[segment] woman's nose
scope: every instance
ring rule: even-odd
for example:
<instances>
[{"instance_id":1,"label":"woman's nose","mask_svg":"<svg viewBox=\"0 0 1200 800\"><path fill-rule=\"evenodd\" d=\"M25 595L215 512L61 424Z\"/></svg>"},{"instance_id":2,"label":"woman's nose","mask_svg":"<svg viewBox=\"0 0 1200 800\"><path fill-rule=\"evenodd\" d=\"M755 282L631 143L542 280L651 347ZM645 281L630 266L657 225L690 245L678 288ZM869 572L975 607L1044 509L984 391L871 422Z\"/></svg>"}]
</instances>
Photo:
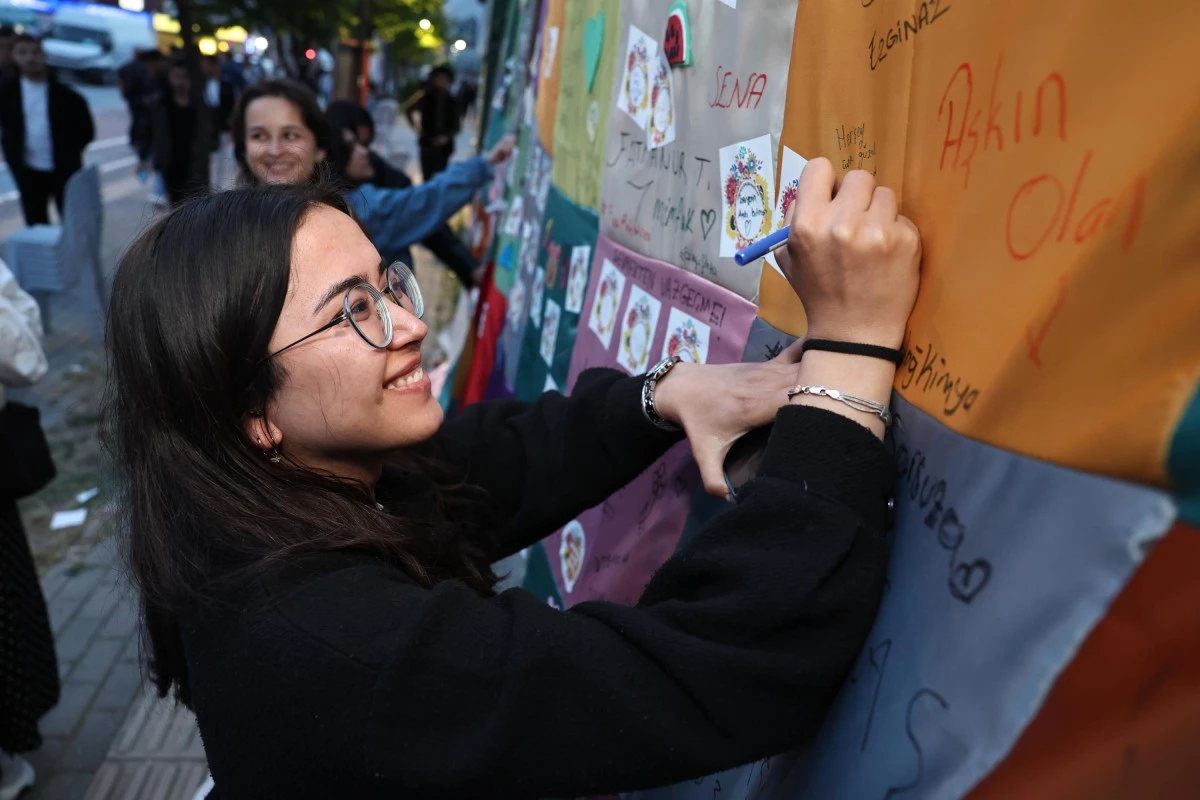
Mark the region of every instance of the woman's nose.
<instances>
[{"instance_id":1,"label":"woman's nose","mask_svg":"<svg viewBox=\"0 0 1200 800\"><path fill-rule=\"evenodd\" d=\"M411 309L397 303L389 297L386 305L392 320L393 334L391 345L391 349L401 349L414 343L422 342L428 333L428 326L413 313Z\"/></svg>"}]
</instances>

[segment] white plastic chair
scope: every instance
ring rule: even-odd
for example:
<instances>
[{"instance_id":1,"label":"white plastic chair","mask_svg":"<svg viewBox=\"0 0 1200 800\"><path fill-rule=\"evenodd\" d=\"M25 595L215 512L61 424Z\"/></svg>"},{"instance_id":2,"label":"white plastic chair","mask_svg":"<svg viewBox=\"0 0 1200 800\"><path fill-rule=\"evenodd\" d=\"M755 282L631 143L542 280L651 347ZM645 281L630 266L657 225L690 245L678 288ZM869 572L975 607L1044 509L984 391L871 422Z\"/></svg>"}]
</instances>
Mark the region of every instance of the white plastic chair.
<instances>
[{"instance_id":1,"label":"white plastic chair","mask_svg":"<svg viewBox=\"0 0 1200 800\"><path fill-rule=\"evenodd\" d=\"M14 233L4 242L4 257L22 287L36 298L41 309L43 326L47 333L51 329L50 294L73 290L91 317L97 342L103 345L103 323L107 302L107 296L100 254L103 220L103 209L98 168L93 165L76 172L67 182L63 225L37 225Z\"/></svg>"}]
</instances>

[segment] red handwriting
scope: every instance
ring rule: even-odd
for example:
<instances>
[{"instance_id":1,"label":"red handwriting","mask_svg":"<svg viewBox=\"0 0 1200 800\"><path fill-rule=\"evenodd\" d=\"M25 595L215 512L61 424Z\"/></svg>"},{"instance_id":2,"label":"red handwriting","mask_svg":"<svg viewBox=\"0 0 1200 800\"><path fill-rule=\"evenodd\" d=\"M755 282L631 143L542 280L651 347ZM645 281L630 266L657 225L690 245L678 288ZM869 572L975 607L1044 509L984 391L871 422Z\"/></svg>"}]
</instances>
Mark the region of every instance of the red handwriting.
<instances>
[{"instance_id":1,"label":"red handwriting","mask_svg":"<svg viewBox=\"0 0 1200 800\"><path fill-rule=\"evenodd\" d=\"M964 172L964 188L969 185L971 165L977 154L991 151L1002 153L1005 147L1006 117L1003 113L1003 95L997 98L1004 59L1002 52L998 58L990 87L986 121L981 143L980 120L984 109L972 109L974 86L973 70L969 61L958 66L947 85L938 108L938 120L946 115L946 130L939 162L939 172L947 169L948 155L953 154L948 164L951 170L960 169ZM1050 113L1056 113L1058 139L1065 142L1067 138L1067 88L1063 77L1058 72L1050 72L1036 87L1032 122L1030 133L1033 138L1041 135L1046 121L1046 104L1051 101ZM1013 117L1008 132L1014 145L1022 141L1024 91L1017 91L1013 100ZM961 88L961 110L957 109L952 91Z\"/></svg>"},{"instance_id":2,"label":"red handwriting","mask_svg":"<svg viewBox=\"0 0 1200 800\"><path fill-rule=\"evenodd\" d=\"M1067 276L1060 276L1058 294L1054 303L1042 324L1036 331L1032 325L1026 327L1026 342L1030 359L1036 366L1041 367L1040 354L1040 347L1065 302L1067 289Z\"/></svg>"},{"instance_id":3,"label":"red handwriting","mask_svg":"<svg viewBox=\"0 0 1200 800\"><path fill-rule=\"evenodd\" d=\"M717 71L717 95L710 103L710 108L729 108L733 107L757 109L761 101L768 82L767 74L752 72L746 80L743 92L741 81L734 73L719 65ZM728 83L733 78L732 86Z\"/></svg>"},{"instance_id":4,"label":"red handwriting","mask_svg":"<svg viewBox=\"0 0 1200 800\"><path fill-rule=\"evenodd\" d=\"M963 188L968 188L974 159L986 153L1001 154L1037 137L1068 143L1068 84L1060 72L1048 72L1030 91L1005 89L1002 84L1004 54L1000 52L991 78L986 108L974 108L975 72L970 62L962 62L950 76L938 108L938 119L947 121L939 161L939 171L963 172ZM1140 175L1117 196L1104 196L1081 208L1081 198L1086 198L1086 180L1095 152L1087 149L1067 191L1064 181L1049 172L1033 176L1018 186L1008 206L1005 222L1006 246L1011 257L1021 262L1037 254L1048 242L1080 244L1124 218L1121 247L1128 252L1140 228L1145 189L1145 175Z\"/></svg>"},{"instance_id":5,"label":"red handwriting","mask_svg":"<svg viewBox=\"0 0 1200 800\"><path fill-rule=\"evenodd\" d=\"M1079 216L1075 216L1079 198L1093 157L1093 150L1088 150L1084 155L1069 194L1056 176L1046 173L1030 178L1018 188L1009 205L1006 217L1005 233L1008 252L1015 260L1023 261L1038 253L1053 234L1056 242L1064 242L1069 238L1077 245L1098 234L1102 227L1107 230L1117 223L1122 211L1127 211L1121 238L1122 250L1129 251L1140 227L1145 191L1145 175L1139 175L1128 188L1115 197L1101 197Z\"/></svg>"},{"instance_id":6,"label":"red handwriting","mask_svg":"<svg viewBox=\"0 0 1200 800\"><path fill-rule=\"evenodd\" d=\"M631 235L647 243L651 242L651 236L650 232L638 225L634 219L630 219L627 213L623 213L618 217L615 212L615 208L610 204L606 207L612 210L613 214L608 220L609 225L614 229L622 229Z\"/></svg>"}]
</instances>

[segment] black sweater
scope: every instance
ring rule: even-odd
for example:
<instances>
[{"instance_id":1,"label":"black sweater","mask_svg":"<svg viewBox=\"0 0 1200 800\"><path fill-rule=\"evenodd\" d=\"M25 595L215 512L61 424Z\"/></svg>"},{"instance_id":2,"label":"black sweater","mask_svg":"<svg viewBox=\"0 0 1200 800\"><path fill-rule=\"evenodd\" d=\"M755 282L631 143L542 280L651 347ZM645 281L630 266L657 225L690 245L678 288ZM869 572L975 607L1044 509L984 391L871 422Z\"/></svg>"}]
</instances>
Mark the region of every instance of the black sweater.
<instances>
[{"instance_id":1,"label":"black sweater","mask_svg":"<svg viewBox=\"0 0 1200 800\"><path fill-rule=\"evenodd\" d=\"M560 612L519 588L485 600L454 580L424 590L399 571L368 555L346 554L300 557L183 624L190 690L219 798L528 798L572 796L653 787L732 767L799 745L813 734L864 641L875 614L885 574L884 519L893 468L886 450L866 429L829 411L787 406L780 411L759 476L745 487L738 504L720 515L658 570L636 608L589 601ZM640 379L597 369L584 374L571 398L549 393L533 404L513 402L476 405L442 427L437 439L501 505L506 524L492 532L501 557L537 541L634 478L678 439L653 428L640 413Z\"/></svg>"}]
</instances>

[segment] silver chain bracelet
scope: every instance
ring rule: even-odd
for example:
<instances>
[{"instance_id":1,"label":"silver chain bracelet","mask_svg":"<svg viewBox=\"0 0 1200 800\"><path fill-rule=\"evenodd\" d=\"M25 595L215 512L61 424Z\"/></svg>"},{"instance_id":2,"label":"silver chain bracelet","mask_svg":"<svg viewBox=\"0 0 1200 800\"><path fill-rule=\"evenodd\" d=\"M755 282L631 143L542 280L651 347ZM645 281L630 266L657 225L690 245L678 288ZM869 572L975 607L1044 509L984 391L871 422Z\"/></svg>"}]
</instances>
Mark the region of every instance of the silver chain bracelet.
<instances>
[{"instance_id":1,"label":"silver chain bracelet","mask_svg":"<svg viewBox=\"0 0 1200 800\"><path fill-rule=\"evenodd\" d=\"M891 425L893 417L889 408L871 400L847 394L835 389L831 389L823 386L797 385L787 390L787 396L789 400L798 395L818 396L841 402L858 411L878 416L882 419L886 427Z\"/></svg>"}]
</instances>

